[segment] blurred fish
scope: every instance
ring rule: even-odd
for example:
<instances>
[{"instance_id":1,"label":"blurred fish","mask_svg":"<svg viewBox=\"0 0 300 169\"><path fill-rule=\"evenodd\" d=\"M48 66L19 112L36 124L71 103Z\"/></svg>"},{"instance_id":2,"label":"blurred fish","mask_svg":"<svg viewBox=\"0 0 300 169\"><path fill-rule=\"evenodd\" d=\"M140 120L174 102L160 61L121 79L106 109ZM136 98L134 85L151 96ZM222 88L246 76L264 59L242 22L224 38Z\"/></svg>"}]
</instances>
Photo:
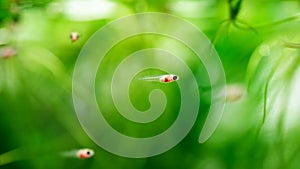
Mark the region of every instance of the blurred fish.
<instances>
[{"instance_id":1,"label":"blurred fish","mask_svg":"<svg viewBox=\"0 0 300 169\"><path fill-rule=\"evenodd\" d=\"M84 149L74 150L63 152L60 154L64 157L71 157L83 159L89 158L93 156L94 155L94 151L90 149L86 148Z\"/></svg>"},{"instance_id":2,"label":"blurred fish","mask_svg":"<svg viewBox=\"0 0 300 169\"><path fill-rule=\"evenodd\" d=\"M75 42L79 39L80 35L78 34L79 33L74 31L70 33L70 38L72 42Z\"/></svg>"},{"instance_id":3,"label":"blurred fish","mask_svg":"<svg viewBox=\"0 0 300 169\"><path fill-rule=\"evenodd\" d=\"M179 80L179 77L177 75L171 74L166 74L168 75L153 76L149 76L141 78L140 79L140 80L151 81L158 81L164 83L168 83L173 82Z\"/></svg>"},{"instance_id":4,"label":"blurred fish","mask_svg":"<svg viewBox=\"0 0 300 169\"><path fill-rule=\"evenodd\" d=\"M244 87L240 85L235 84L231 84L226 86L226 101L228 102L232 102L239 101L244 95L245 97L246 92Z\"/></svg>"},{"instance_id":5,"label":"blurred fish","mask_svg":"<svg viewBox=\"0 0 300 169\"><path fill-rule=\"evenodd\" d=\"M0 166L15 162L24 160L28 160L38 158L44 156L55 156L60 155L60 157L70 158L74 158L85 159L90 158L94 155L94 151L90 149L84 148L86 149L81 149L68 151L62 152L59 154L56 152L37 152L37 150L34 150L26 148L16 148L18 149L11 150L5 153L1 154L0 155ZM38 156L35 154L39 154Z\"/></svg>"},{"instance_id":6,"label":"blurred fish","mask_svg":"<svg viewBox=\"0 0 300 169\"><path fill-rule=\"evenodd\" d=\"M5 47L1 50L1 54L2 58L7 59L13 57L15 55L16 55L17 52L15 51L17 50L12 47L7 46L9 47Z\"/></svg>"}]
</instances>

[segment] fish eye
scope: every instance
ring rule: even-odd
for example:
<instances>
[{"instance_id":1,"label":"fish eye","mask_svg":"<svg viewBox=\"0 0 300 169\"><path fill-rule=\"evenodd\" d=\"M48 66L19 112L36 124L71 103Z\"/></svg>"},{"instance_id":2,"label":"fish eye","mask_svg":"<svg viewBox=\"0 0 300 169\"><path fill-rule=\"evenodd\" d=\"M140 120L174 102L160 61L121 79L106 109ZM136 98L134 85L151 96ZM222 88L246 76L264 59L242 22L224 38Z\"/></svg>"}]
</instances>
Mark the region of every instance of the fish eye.
<instances>
[{"instance_id":1,"label":"fish eye","mask_svg":"<svg viewBox=\"0 0 300 169\"><path fill-rule=\"evenodd\" d=\"M90 151L87 151L86 154L89 155L91 154Z\"/></svg>"},{"instance_id":2,"label":"fish eye","mask_svg":"<svg viewBox=\"0 0 300 169\"><path fill-rule=\"evenodd\" d=\"M173 80L176 80L178 78L175 74L173 77Z\"/></svg>"}]
</instances>

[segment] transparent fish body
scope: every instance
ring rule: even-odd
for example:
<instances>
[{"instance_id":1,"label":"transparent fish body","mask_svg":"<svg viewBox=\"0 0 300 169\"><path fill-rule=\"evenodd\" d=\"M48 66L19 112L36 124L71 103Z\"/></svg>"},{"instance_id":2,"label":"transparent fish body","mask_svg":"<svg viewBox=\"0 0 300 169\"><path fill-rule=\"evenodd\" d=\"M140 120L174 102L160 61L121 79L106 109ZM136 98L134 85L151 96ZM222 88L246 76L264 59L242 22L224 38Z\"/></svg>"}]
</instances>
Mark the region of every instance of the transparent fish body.
<instances>
[{"instance_id":1,"label":"transparent fish body","mask_svg":"<svg viewBox=\"0 0 300 169\"><path fill-rule=\"evenodd\" d=\"M84 159L92 157L94 155L94 151L90 149L84 148L86 149L80 149L76 150L66 151L61 153L61 156L65 157L76 158Z\"/></svg>"},{"instance_id":2,"label":"transparent fish body","mask_svg":"<svg viewBox=\"0 0 300 169\"><path fill-rule=\"evenodd\" d=\"M155 81L153 82L157 81L155 82L168 83L173 82L179 80L179 77L176 75L172 74L168 74L166 75L152 76L148 76L141 78L140 79L140 80L149 81Z\"/></svg>"}]
</instances>

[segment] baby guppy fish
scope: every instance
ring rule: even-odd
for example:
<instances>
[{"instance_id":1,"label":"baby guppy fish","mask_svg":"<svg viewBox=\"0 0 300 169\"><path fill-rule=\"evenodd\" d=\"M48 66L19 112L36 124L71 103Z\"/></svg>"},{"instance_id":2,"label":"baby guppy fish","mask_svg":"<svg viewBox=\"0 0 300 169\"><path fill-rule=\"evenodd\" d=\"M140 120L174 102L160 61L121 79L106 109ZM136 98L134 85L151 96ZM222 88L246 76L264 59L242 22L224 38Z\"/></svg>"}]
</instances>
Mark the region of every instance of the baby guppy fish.
<instances>
[{"instance_id":1,"label":"baby guppy fish","mask_svg":"<svg viewBox=\"0 0 300 169\"><path fill-rule=\"evenodd\" d=\"M77 153L77 157L83 159L89 158L93 156L94 155L94 151L90 149L80 149Z\"/></svg>"},{"instance_id":2,"label":"baby guppy fish","mask_svg":"<svg viewBox=\"0 0 300 169\"><path fill-rule=\"evenodd\" d=\"M140 80L151 81L158 81L164 83L168 83L173 82L179 80L179 77L177 75L171 74L166 74L168 75L153 76L149 76L141 78Z\"/></svg>"},{"instance_id":3,"label":"baby guppy fish","mask_svg":"<svg viewBox=\"0 0 300 169\"><path fill-rule=\"evenodd\" d=\"M246 92L245 88L241 85L235 84L231 84L226 86L226 101L228 102L232 102L239 101L244 95L245 97Z\"/></svg>"},{"instance_id":4,"label":"baby guppy fish","mask_svg":"<svg viewBox=\"0 0 300 169\"><path fill-rule=\"evenodd\" d=\"M93 156L94 155L94 151L90 149L84 148L86 149L73 150L61 153L62 156L67 157L73 157L83 159L89 158Z\"/></svg>"},{"instance_id":5,"label":"baby guppy fish","mask_svg":"<svg viewBox=\"0 0 300 169\"><path fill-rule=\"evenodd\" d=\"M15 55L17 54L15 53L17 53L15 49L11 47L4 47L4 48L1 53L2 58L6 59L10 58Z\"/></svg>"},{"instance_id":6,"label":"baby guppy fish","mask_svg":"<svg viewBox=\"0 0 300 169\"><path fill-rule=\"evenodd\" d=\"M79 38L80 37L78 33L79 32L71 32L70 34L70 38L72 42L76 42Z\"/></svg>"},{"instance_id":7,"label":"baby guppy fish","mask_svg":"<svg viewBox=\"0 0 300 169\"><path fill-rule=\"evenodd\" d=\"M17 149L11 150L2 154L0 154L0 169L2 165L7 165L5 164L13 163L18 161L27 160L38 158L45 156L55 156L59 155L60 157L69 158L74 158L85 159L90 158L94 155L94 151L91 149L86 148L82 149L67 151L65 151L60 153L56 152L42 152L44 151L38 152L29 148L19 148ZM38 153L38 157L37 155Z\"/></svg>"}]
</instances>

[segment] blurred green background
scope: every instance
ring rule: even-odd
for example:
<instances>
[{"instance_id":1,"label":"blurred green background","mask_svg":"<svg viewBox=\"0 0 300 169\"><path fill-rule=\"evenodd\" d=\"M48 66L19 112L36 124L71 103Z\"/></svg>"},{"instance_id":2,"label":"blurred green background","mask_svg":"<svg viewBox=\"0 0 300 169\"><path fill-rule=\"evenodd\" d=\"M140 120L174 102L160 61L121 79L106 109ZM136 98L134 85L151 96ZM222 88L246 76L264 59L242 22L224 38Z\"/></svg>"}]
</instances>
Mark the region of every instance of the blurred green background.
<instances>
[{"instance_id":1,"label":"blurred green background","mask_svg":"<svg viewBox=\"0 0 300 169\"><path fill-rule=\"evenodd\" d=\"M152 168L226 169L257 168L300 168L299 109L298 98L300 94L299 85L300 38L299 34L300 2L296 0L130 0L0 0L0 168L30 169L51 168L109 168L114 169L129 168L133 169ZM198 137L210 106L208 99L210 84L199 83L201 105L196 123L185 139L172 149L160 155L143 159L133 159L116 156L97 146L82 129L76 117L72 100L72 73L81 48L93 33L111 21L120 17L141 12L160 12L173 14L192 23L202 30L213 43L223 64L228 86L227 95L228 99L222 120L213 136L203 144L198 144ZM133 81L130 90L131 102L140 110L145 110L150 106L147 99L150 89L159 88L165 91L169 102L163 116L156 122L148 124L138 124L128 121L120 116L109 100L98 100L105 113L105 117L115 129L130 136L147 137L164 131L177 117L176 111L180 107L178 89L175 83L168 86L158 83L150 83L141 91L134 90L143 82ZM198 82L207 82L207 75L201 64L189 60L192 54L184 50L179 51L177 42L152 35L142 35L127 40L115 46L109 54L109 59L103 60L103 67L108 73L97 77L96 83L99 88L95 91L99 99L109 90L102 80L109 77L116 65L125 57L133 52L144 48L165 46L169 50L181 52L183 59L187 61ZM93 149L96 155L89 159L64 158L58 154L62 152L86 147ZM72 43L69 36L72 31L78 32L81 38ZM140 73L145 75L165 73L157 70ZM123 27L130 28L130 24Z\"/></svg>"}]
</instances>

